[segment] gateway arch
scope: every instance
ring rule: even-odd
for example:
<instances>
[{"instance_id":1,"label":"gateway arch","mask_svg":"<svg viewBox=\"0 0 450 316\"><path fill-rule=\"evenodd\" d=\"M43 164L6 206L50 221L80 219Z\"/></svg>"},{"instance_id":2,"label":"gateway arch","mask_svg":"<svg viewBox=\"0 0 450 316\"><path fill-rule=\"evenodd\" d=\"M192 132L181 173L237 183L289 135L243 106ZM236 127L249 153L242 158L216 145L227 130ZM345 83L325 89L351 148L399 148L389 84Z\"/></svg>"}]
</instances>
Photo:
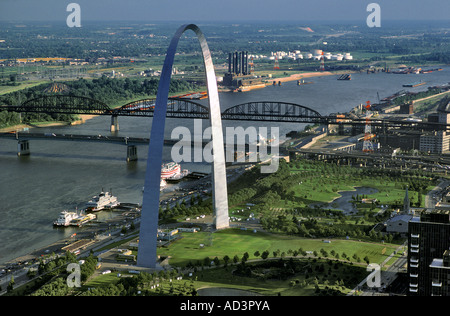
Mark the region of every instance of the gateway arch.
<instances>
[{"instance_id":1,"label":"gateway arch","mask_svg":"<svg viewBox=\"0 0 450 316\"><path fill-rule=\"evenodd\" d=\"M181 26L176 32L172 39L166 55L160 79L152 123L145 180L145 187L142 206L137 264L142 267L155 268L157 259L157 236L160 190L161 169L164 140L164 131L170 82L174 58L179 39L186 30L191 30L195 32L201 46L205 69L209 102L209 111L211 128L213 152L212 183L214 219L215 229L229 228L225 158L220 106L216 78L210 51L205 38L199 27L193 24L187 24Z\"/></svg>"}]
</instances>

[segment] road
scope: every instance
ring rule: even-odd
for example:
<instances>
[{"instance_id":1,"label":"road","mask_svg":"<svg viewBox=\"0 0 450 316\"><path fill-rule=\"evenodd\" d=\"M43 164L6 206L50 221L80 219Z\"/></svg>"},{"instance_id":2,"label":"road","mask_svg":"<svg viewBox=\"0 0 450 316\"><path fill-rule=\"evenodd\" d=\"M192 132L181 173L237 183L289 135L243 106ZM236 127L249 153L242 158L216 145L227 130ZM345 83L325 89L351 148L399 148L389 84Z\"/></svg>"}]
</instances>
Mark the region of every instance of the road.
<instances>
[{"instance_id":1,"label":"road","mask_svg":"<svg viewBox=\"0 0 450 316\"><path fill-rule=\"evenodd\" d=\"M434 209L437 202L441 200L444 190L450 185L450 181L448 180L442 180L437 186L427 193L425 200L425 208L428 209Z\"/></svg>"}]
</instances>

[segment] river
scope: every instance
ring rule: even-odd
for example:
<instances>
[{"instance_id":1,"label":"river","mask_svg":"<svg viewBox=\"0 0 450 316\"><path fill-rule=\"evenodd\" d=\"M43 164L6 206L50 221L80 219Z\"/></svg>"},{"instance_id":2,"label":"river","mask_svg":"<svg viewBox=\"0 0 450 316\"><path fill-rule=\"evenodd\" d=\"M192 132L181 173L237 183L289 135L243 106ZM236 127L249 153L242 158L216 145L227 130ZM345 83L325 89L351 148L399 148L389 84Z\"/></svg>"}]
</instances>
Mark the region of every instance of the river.
<instances>
[{"instance_id":1,"label":"river","mask_svg":"<svg viewBox=\"0 0 450 316\"><path fill-rule=\"evenodd\" d=\"M62 210L70 210L81 209L88 200L102 190L110 190L122 202L141 203L147 156L147 145L138 146L138 162L126 164L126 146L116 144L35 140L30 141L31 156L18 158L16 154L17 144L16 140L0 139L0 264L33 251L77 232L75 228L55 229L52 224ZM295 81L242 93L220 93L220 101L223 109L239 104L251 101L279 101L297 103L314 109L323 115L338 112L347 112L356 106L369 100L373 102L377 102L377 93L383 98L403 89L402 84L423 80L428 82L425 86L407 89L413 91L421 91L432 85L444 84L450 81L449 67L445 67L443 71L420 75L368 74L354 74L351 81L338 81L336 75L311 78L312 84L297 86ZM48 132L74 134L109 135L110 117L99 116L89 120L84 124L73 126L40 128L38 132ZM134 137L149 137L152 118L119 117L120 128L119 135ZM280 139L289 131L302 129L305 124L287 123L236 122L224 121L223 126L241 126L245 128L249 126L280 126ZM166 138L170 138L171 131L178 126L186 126L192 130L194 120L178 119L168 119L165 130ZM192 171L209 172L210 166L205 163L185 163L181 166ZM170 147L164 149L164 160L170 161ZM205 121L203 127L208 126Z\"/></svg>"}]
</instances>

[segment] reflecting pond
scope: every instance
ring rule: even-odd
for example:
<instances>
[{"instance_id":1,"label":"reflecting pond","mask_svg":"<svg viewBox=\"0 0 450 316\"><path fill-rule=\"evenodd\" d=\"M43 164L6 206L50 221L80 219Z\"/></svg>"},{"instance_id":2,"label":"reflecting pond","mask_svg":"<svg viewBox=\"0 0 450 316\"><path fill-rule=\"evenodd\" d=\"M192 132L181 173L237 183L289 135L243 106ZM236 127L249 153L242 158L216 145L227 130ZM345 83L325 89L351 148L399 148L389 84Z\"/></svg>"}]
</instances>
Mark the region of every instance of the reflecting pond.
<instances>
[{"instance_id":1,"label":"reflecting pond","mask_svg":"<svg viewBox=\"0 0 450 316\"><path fill-rule=\"evenodd\" d=\"M353 201L352 197L356 197L356 195L367 195L374 194L378 192L378 190L373 188L367 187L355 187L355 190L351 191L340 191L338 192L341 196L329 203L315 203L310 205L313 207L318 206L324 209L329 209L342 210L345 215L354 214L357 212L357 209L352 202Z\"/></svg>"}]
</instances>

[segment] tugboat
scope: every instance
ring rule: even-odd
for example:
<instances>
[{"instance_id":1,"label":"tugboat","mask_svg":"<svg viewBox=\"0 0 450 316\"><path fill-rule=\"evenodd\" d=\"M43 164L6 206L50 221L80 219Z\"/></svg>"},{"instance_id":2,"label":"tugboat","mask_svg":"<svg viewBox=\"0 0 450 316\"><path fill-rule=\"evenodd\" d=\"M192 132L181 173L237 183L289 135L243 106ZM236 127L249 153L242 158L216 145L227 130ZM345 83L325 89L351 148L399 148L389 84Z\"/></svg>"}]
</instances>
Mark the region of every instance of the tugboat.
<instances>
[{"instance_id":1,"label":"tugboat","mask_svg":"<svg viewBox=\"0 0 450 316\"><path fill-rule=\"evenodd\" d=\"M298 80L297 83L298 86L302 85L311 84L314 82L305 82L303 78L302 80Z\"/></svg>"}]
</instances>

